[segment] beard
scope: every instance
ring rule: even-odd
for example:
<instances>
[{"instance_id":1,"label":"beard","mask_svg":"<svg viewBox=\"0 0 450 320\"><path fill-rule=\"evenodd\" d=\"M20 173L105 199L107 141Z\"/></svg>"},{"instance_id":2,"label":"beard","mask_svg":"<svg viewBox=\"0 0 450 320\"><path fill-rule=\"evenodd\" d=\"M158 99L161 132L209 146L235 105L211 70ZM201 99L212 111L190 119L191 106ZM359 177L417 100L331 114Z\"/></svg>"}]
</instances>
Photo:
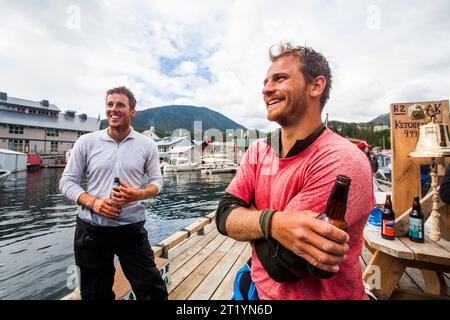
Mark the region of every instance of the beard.
<instances>
[{"instance_id":1,"label":"beard","mask_svg":"<svg viewBox=\"0 0 450 320\"><path fill-rule=\"evenodd\" d=\"M302 118L305 112L307 107L306 94L306 88L302 88L304 89L294 96L291 96L291 99L286 99L281 103L285 104L281 106L272 111L268 111L267 118L269 121L273 121L278 123L282 127L287 127L298 123Z\"/></svg>"}]
</instances>

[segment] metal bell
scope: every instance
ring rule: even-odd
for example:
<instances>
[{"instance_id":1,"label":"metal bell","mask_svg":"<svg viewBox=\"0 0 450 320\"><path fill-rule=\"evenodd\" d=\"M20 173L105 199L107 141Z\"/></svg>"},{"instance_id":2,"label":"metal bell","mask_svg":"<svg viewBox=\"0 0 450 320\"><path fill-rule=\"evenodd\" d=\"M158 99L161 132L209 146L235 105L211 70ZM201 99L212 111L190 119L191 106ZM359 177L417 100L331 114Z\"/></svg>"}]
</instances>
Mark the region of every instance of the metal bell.
<instances>
[{"instance_id":1,"label":"metal bell","mask_svg":"<svg viewBox=\"0 0 450 320\"><path fill-rule=\"evenodd\" d=\"M443 123L429 123L419 127L419 138L414 151L409 154L410 157L437 157L450 156L450 145L449 132L448 125Z\"/></svg>"}]
</instances>

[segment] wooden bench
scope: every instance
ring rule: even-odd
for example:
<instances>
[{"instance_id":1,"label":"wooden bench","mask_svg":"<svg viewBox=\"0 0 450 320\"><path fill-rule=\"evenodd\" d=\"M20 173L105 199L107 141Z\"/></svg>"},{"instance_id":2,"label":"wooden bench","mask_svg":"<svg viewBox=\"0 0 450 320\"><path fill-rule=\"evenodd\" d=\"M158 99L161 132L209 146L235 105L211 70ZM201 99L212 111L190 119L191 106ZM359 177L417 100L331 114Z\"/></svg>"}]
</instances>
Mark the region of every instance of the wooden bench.
<instances>
[{"instance_id":1,"label":"wooden bench","mask_svg":"<svg viewBox=\"0 0 450 320\"><path fill-rule=\"evenodd\" d=\"M367 227L364 231L364 238L368 249L373 253L372 257L363 274L364 281L371 287L374 294L380 299L423 299L448 299L447 292L447 285L443 273L450 273L450 242L443 239L438 242L434 242L426 236L425 243L418 243L412 242L407 236L399 237L394 240L386 240L381 237L380 231ZM421 272L425 281L426 289L424 294L398 289L395 288L407 267L418 268ZM430 234L429 233L428 223L426 229L426 235Z\"/></svg>"}]
</instances>

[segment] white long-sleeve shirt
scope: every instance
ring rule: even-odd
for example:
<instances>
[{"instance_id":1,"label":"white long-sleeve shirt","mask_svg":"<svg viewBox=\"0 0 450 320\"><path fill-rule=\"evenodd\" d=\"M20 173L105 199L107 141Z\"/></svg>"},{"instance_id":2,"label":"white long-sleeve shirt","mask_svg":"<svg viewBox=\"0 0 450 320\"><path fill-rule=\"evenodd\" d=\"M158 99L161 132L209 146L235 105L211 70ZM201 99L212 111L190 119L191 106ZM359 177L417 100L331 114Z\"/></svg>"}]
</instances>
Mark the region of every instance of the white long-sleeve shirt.
<instances>
[{"instance_id":1,"label":"white long-sleeve shirt","mask_svg":"<svg viewBox=\"0 0 450 320\"><path fill-rule=\"evenodd\" d=\"M132 130L128 136L119 144L110 137L106 129L81 136L74 145L68 162L60 180L60 192L70 200L76 203L81 194L86 193L101 198L109 198L112 190L113 179L118 176L121 181L138 189L143 185L154 184L160 193L163 185L159 162L159 153L155 142L149 138ZM83 220L93 225L104 226L120 226L146 220L144 206L138 201L122 206L122 210L118 218L110 219L99 215L84 206L78 205L78 216ZM87 178L87 191L80 186L81 178L85 173ZM146 175L148 181L143 181Z\"/></svg>"}]
</instances>

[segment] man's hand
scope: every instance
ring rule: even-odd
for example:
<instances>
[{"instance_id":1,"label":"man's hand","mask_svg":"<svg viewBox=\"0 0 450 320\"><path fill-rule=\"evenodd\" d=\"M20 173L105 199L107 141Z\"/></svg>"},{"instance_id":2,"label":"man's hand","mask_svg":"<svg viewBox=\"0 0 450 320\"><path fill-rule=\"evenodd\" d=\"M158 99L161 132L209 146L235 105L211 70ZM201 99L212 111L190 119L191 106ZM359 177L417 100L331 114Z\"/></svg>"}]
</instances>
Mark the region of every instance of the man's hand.
<instances>
[{"instance_id":1,"label":"man's hand","mask_svg":"<svg viewBox=\"0 0 450 320\"><path fill-rule=\"evenodd\" d=\"M137 189L121 181L119 186L115 186L113 187L112 196L113 204L119 206L133 202L145 199L144 189Z\"/></svg>"},{"instance_id":2,"label":"man's hand","mask_svg":"<svg viewBox=\"0 0 450 320\"><path fill-rule=\"evenodd\" d=\"M276 212L272 218L272 236L285 247L304 259L314 266L326 271L333 272L339 271L339 264L343 262L349 249L348 243L349 237L347 233L326 222L316 219L317 213L310 211L304 211L300 212Z\"/></svg>"},{"instance_id":3,"label":"man's hand","mask_svg":"<svg viewBox=\"0 0 450 320\"><path fill-rule=\"evenodd\" d=\"M94 202L92 208L92 209L95 213L103 216L107 218L114 219L118 217L121 211L119 206L111 200L102 198L96 198Z\"/></svg>"}]
</instances>

